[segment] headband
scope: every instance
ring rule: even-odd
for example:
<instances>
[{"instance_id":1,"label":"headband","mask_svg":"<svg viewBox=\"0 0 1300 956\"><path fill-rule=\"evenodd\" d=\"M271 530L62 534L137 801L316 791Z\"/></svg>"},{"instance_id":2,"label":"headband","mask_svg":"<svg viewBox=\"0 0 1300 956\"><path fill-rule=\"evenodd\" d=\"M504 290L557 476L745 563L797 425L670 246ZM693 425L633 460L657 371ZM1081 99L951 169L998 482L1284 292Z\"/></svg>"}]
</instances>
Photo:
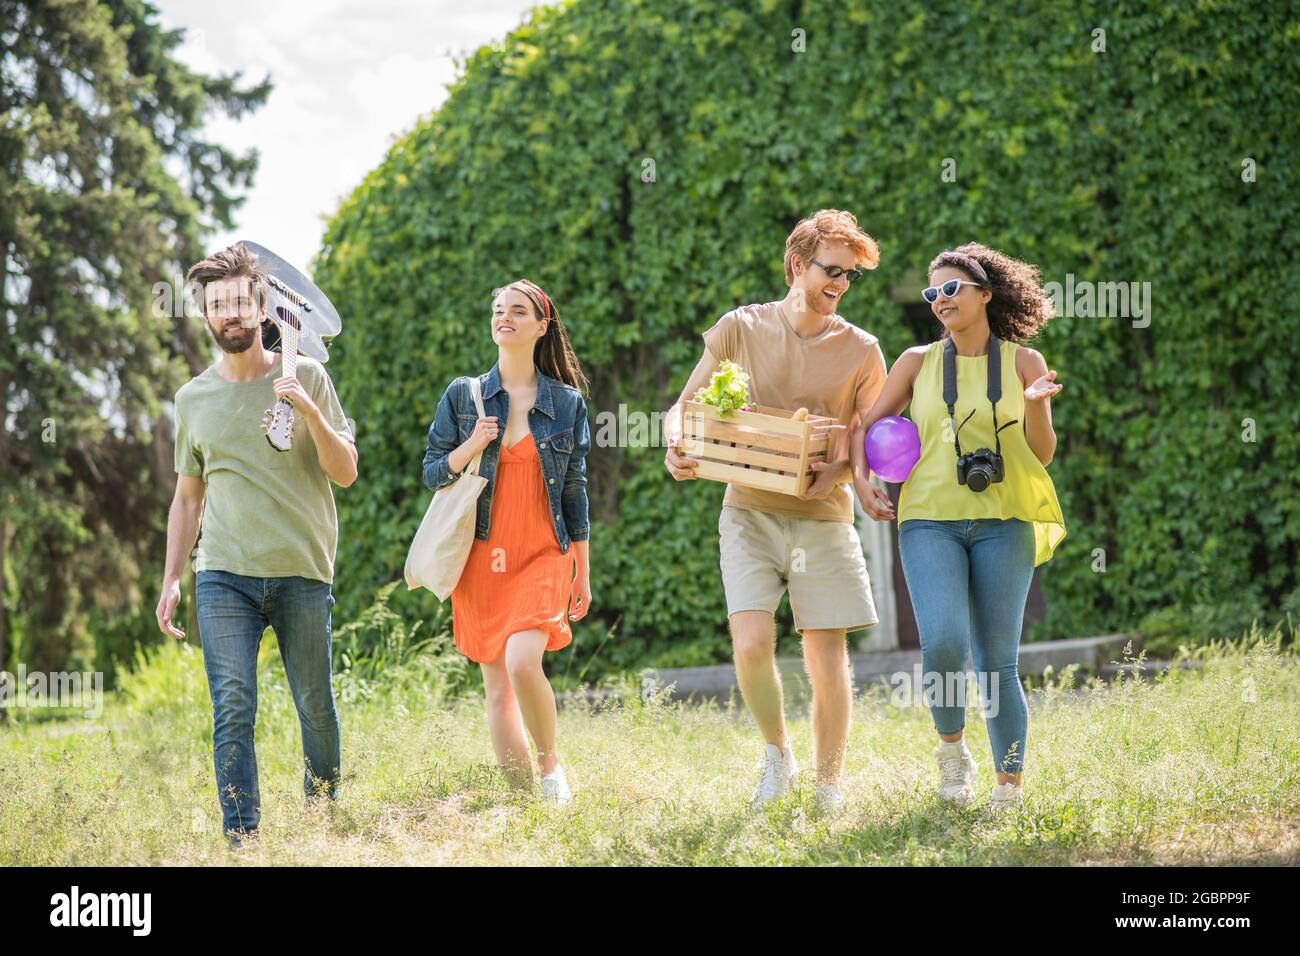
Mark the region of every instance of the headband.
<instances>
[{"instance_id":1,"label":"headband","mask_svg":"<svg viewBox=\"0 0 1300 956\"><path fill-rule=\"evenodd\" d=\"M948 252L948 256L960 259L962 267L964 268L987 286L990 282L987 274L982 266L976 258L964 252Z\"/></svg>"},{"instance_id":2,"label":"headband","mask_svg":"<svg viewBox=\"0 0 1300 956\"><path fill-rule=\"evenodd\" d=\"M525 290L530 290L535 293L538 298L540 298L543 311L543 318L551 318L556 316L554 307L546 293L538 286L529 280L525 279L521 279L512 284L524 287Z\"/></svg>"}]
</instances>

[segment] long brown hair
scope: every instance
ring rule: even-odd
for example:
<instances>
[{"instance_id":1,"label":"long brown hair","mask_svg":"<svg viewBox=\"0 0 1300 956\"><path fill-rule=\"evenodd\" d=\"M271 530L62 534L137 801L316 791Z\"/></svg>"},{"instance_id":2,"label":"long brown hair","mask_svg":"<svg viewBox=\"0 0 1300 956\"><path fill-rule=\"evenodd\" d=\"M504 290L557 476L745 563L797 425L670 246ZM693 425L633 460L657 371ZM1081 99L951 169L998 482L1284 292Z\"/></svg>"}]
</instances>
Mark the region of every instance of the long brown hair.
<instances>
[{"instance_id":1,"label":"long brown hair","mask_svg":"<svg viewBox=\"0 0 1300 956\"><path fill-rule=\"evenodd\" d=\"M520 279L492 291L494 301L499 294L508 289L514 289L525 295L532 304L537 319L550 319L545 333L536 343L534 353L534 364L539 371L579 390L585 396L589 389L589 382L582 369L559 315L558 310L550 298L539 286L526 279Z\"/></svg>"}]
</instances>

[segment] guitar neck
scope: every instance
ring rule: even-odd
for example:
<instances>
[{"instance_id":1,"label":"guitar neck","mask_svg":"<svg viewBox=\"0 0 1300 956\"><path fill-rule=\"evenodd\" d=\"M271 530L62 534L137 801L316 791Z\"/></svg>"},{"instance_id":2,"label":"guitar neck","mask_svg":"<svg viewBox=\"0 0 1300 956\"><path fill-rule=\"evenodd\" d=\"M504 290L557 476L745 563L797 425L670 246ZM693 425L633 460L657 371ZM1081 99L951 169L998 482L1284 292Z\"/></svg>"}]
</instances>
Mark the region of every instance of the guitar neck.
<instances>
[{"instance_id":1,"label":"guitar neck","mask_svg":"<svg viewBox=\"0 0 1300 956\"><path fill-rule=\"evenodd\" d=\"M281 342L282 362L282 375L287 376L295 376L296 372L300 331L289 322L285 321L281 323L282 338Z\"/></svg>"}]
</instances>

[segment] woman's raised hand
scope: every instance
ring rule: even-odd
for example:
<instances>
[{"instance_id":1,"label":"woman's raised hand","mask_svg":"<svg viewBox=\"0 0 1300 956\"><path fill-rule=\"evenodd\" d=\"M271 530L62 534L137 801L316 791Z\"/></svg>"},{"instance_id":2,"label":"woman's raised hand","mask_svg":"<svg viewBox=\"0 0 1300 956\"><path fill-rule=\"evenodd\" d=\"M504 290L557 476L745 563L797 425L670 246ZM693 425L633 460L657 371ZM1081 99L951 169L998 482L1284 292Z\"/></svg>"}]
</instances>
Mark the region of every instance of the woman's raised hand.
<instances>
[{"instance_id":1,"label":"woman's raised hand","mask_svg":"<svg viewBox=\"0 0 1300 956\"><path fill-rule=\"evenodd\" d=\"M1026 401L1040 401L1055 394L1061 390L1062 386L1054 381L1056 374L1055 370L1049 370L1046 374L1040 377L1025 389L1024 396Z\"/></svg>"}]
</instances>

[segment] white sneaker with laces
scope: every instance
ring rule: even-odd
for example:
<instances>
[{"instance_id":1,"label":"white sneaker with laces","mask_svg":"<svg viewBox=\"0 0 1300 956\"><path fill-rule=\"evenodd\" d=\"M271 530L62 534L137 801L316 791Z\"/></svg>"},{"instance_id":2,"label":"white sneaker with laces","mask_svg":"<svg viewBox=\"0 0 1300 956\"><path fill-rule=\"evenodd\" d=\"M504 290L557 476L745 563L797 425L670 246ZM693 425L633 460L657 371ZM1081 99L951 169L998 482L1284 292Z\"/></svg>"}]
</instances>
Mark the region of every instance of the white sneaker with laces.
<instances>
[{"instance_id":1,"label":"white sneaker with laces","mask_svg":"<svg viewBox=\"0 0 1300 956\"><path fill-rule=\"evenodd\" d=\"M1009 782L996 785L993 790L989 806L991 810L1000 811L1013 809L1023 806L1023 798L1022 787Z\"/></svg>"},{"instance_id":2,"label":"white sneaker with laces","mask_svg":"<svg viewBox=\"0 0 1300 956\"><path fill-rule=\"evenodd\" d=\"M761 771L761 775L750 803L751 809L757 810L769 802L778 798L787 792L797 771L797 765L787 740L784 751L774 745L765 744L763 757L758 765Z\"/></svg>"},{"instance_id":3,"label":"white sneaker with laces","mask_svg":"<svg viewBox=\"0 0 1300 956\"><path fill-rule=\"evenodd\" d=\"M572 798L572 793L566 779L563 768L557 764L555 768L551 773L544 775L540 778L540 788L543 799L558 805L566 805Z\"/></svg>"},{"instance_id":4,"label":"white sneaker with laces","mask_svg":"<svg viewBox=\"0 0 1300 956\"><path fill-rule=\"evenodd\" d=\"M964 740L949 742L941 741L933 752L939 764L941 778L937 793L940 798L962 806L969 805L974 799L973 782L976 771L975 763L966 747Z\"/></svg>"},{"instance_id":5,"label":"white sneaker with laces","mask_svg":"<svg viewBox=\"0 0 1300 956\"><path fill-rule=\"evenodd\" d=\"M823 784L816 787L813 794L813 805L820 814L830 816L838 813L844 808L844 799L838 787L833 784Z\"/></svg>"}]
</instances>

